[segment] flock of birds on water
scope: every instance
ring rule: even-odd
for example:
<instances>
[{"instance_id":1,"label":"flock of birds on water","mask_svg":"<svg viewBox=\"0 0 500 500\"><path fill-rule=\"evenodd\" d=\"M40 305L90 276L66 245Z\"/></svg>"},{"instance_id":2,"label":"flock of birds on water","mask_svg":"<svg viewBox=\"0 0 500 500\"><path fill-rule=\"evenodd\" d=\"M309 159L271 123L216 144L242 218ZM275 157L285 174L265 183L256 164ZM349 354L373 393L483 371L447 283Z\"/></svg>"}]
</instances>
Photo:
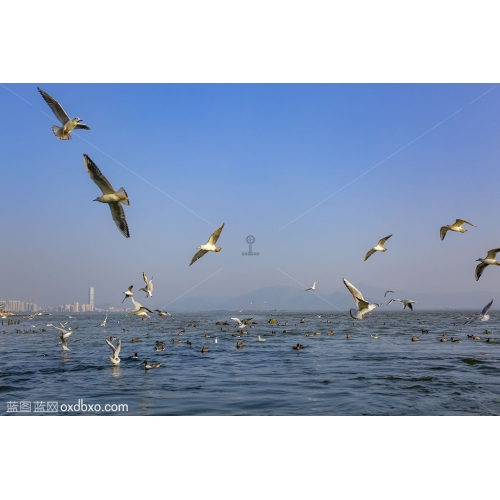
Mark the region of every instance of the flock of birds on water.
<instances>
[{"instance_id":1,"label":"flock of birds on water","mask_svg":"<svg viewBox=\"0 0 500 500\"><path fill-rule=\"evenodd\" d=\"M113 220L121 233L128 239L130 234L122 205L130 206L128 195L122 186L117 192L101 171L88 155L83 154L84 165L90 177L103 194L92 201L108 204ZM53 134L60 140L70 140L72 130L90 130L89 126L83 123L81 118L70 119L59 102L37 86L39 92L62 126L52 126ZM353 297L356 307L350 309L349 314L355 320L366 320L366 314L379 307L381 303L371 303L365 300L361 292L344 277L343 282ZM210 235L207 243L199 246L191 261L189 266L209 252L219 253L222 249L216 245L224 227L224 223ZM124 293L122 303L129 297L136 308L128 314L144 318L156 312L162 318L171 314L160 310L152 310L142 305L134 299L133 284ZM486 257L477 259L478 263L475 269L475 280L479 280L486 267L492 265L500 266L500 261L495 259L500 247L488 251ZM440 237L443 241L448 231L464 233L468 230L463 225L477 226L462 219L457 219L454 223L440 228ZM61 323L60 327L50 324L46 325L56 329L60 334L59 338L62 351L68 350L68 338L78 327L72 329ZM113 351L109 359L113 365L118 365L120 361L121 340L111 337L105 341ZM365 254L364 262L377 252L386 252L384 245L392 236L392 234L383 238ZM492 299L481 312L467 319L464 326L478 320L485 321L489 319L488 311L492 304ZM147 275L143 272L144 287L138 289L146 293L145 298L152 297L153 287L152 277L149 281ZM393 298L386 305L400 301L404 309L408 308L413 311L414 300ZM252 318L242 321L237 318L231 318L237 325L240 335L247 333L245 327ZM160 367L161 363L149 363L145 359L142 364L146 370ZM155 351L164 350L164 342L156 341ZM306 291L316 291L317 280ZM298 342L292 349L300 350L305 347ZM447 341L447 334L443 333L439 341ZM449 341L460 342L458 338L451 337ZM203 345L201 352L208 352L208 348ZM243 347L243 342L237 342L237 348ZM477 336L467 335L474 340L479 340ZM412 336L411 341L419 341L418 337ZM108 316L101 325L105 328ZM395 293L391 290L387 290L384 297L389 293ZM258 335L258 341L266 341ZM112 344L112 340L117 340L117 345ZM427 329L422 329L422 333L428 333ZM332 330L328 335L334 335ZM348 333L345 338L351 338ZM485 333L492 333L487 329ZM372 338L379 338L376 334ZM133 358L137 359L137 352Z\"/></svg>"}]
</instances>

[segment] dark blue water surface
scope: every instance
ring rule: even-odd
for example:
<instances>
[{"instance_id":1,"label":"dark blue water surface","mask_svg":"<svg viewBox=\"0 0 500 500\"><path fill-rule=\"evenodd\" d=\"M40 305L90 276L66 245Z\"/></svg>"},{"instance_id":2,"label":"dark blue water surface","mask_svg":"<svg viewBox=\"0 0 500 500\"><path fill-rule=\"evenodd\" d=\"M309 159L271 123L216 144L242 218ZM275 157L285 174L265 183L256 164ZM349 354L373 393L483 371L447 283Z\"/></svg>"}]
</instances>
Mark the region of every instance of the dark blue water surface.
<instances>
[{"instance_id":1,"label":"dark blue water surface","mask_svg":"<svg viewBox=\"0 0 500 500\"><path fill-rule=\"evenodd\" d=\"M181 313L162 319L157 316L145 320L123 313L109 314L106 328L100 326L105 314L97 313L85 314L38 316L31 320L15 317L21 324L8 325L5 318L0 337L0 415L77 415L81 414L142 415L495 415L500 413L500 322L493 313L489 321L462 326L470 311L422 312L405 310L397 312L374 312L366 316L368 321L353 322L347 313L248 312L242 313L221 312ZM69 351L60 352L58 331L46 325L67 321L72 328L79 327L69 338ZM230 316L251 317L256 324L241 338L232 337L238 331ZM112 365L108 357L112 352L104 340L111 335L122 340L119 366ZM144 360L161 363L162 367L146 371L140 363ZM460 343L438 341L443 332L461 339ZM165 352L154 351L156 339L165 342ZM471 340L466 334L478 334L481 340ZM298 342L306 347L299 351L292 349ZM267 323L270 318L276 318L280 326ZM127 359L137 351L140 360ZM242 350L236 347L238 340L245 342ZM420 338L418 342L411 342L412 334ZM171 339L180 339L182 344L173 344ZM131 337L138 337L140 342L131 342ZM210 352L200 352L204 344ZM258 334L267 341L259 343ZM219 321L230 325L215 325Z\"/></svg>"}]
</instances>

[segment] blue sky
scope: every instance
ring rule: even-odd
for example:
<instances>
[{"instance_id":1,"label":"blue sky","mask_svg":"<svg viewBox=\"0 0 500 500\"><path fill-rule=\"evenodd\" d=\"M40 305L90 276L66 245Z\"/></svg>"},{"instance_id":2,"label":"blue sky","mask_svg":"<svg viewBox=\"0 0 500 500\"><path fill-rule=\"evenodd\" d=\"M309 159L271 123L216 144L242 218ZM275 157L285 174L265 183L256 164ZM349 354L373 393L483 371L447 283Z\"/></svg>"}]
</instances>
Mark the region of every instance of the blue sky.
<instances>
[{"instance_id":1,"label":"blue sky","mask_svg":"<svg viewBox=\"0 0 500 500\"><path fill-rule=\"evenodd\" d=\"M329 293L343 288L341 279L395 289L445 292L499 289L500 272L488 267L478 283L474 279L475 260L500 245L495 204L500 182L497 178L500 88L492 84L60 84L38 83L0 85L0 133L3 138L2 184L3 248L0 266L0 299L25 300L32 297L45 306L75 301L86 302L88 286L96 287L96 303L109 302L119 305L127 286L142 287L142 272L154 277L154 305L161 308L188 290L190 295L236 295L271 285L301 286L278 270L309 286L318 279L318 292ZM132 203L125 210L131 236L126 240L114 225L107 206L91 201L101 194L84 169L82 154L87 153L116 188L124 186ZM35 87L39 86L59 101L70 117L79 116L92 130L74 132L72 141L58 141L50 129L57 121ZM223 221L226 225L218 242L223 250L218 254L210 253L189 267L194 252ZM449 232L444 241L439 240L439 228L462 217L478 226L463 234ZM385 254L377 253L363 263L366 251L389 233ZM261 254L254 258L242 257L249 233L257 239L252 249Z\"/></svg>"}]
</instances>

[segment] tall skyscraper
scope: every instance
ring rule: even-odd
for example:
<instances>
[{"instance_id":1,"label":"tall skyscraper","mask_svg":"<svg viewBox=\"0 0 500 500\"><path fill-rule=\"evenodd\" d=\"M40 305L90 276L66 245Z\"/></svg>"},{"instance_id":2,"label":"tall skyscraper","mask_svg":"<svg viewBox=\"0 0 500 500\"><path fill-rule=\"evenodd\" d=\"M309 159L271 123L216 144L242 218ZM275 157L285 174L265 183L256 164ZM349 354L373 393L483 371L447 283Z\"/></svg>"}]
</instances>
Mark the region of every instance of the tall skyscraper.
<instances>
[{"instance_id":1,"label":"tall skyscraper","mask_svg":"<svg viewBox=\"0 0 500 500\"><path fill-rule=\"evenodd\" d=\"M94 287L90 287L89 290L89 299L90 311L94 311Z\"/></svg>"}]
</instances>

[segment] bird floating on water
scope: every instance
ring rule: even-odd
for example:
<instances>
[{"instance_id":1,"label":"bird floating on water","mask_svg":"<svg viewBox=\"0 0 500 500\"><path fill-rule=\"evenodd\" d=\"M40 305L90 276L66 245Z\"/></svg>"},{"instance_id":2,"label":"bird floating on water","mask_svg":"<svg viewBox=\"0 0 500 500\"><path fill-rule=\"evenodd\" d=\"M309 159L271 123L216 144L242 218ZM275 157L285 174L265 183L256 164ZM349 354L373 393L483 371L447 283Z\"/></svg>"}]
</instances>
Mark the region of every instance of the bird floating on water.
<instances>
[{"instance_id":1,"label":"bird floating on water","mask_svg":"<svg viewBox=\"0 0 500 500\"><path fill-rule=\"evenodd\" d=\"M145 360L140 364L146 365L143 367L147 370L151 369L158 368L161 366L161 363L156 363L148 364L148 362L149 361Z\"/></svg>"}]
</instances>

